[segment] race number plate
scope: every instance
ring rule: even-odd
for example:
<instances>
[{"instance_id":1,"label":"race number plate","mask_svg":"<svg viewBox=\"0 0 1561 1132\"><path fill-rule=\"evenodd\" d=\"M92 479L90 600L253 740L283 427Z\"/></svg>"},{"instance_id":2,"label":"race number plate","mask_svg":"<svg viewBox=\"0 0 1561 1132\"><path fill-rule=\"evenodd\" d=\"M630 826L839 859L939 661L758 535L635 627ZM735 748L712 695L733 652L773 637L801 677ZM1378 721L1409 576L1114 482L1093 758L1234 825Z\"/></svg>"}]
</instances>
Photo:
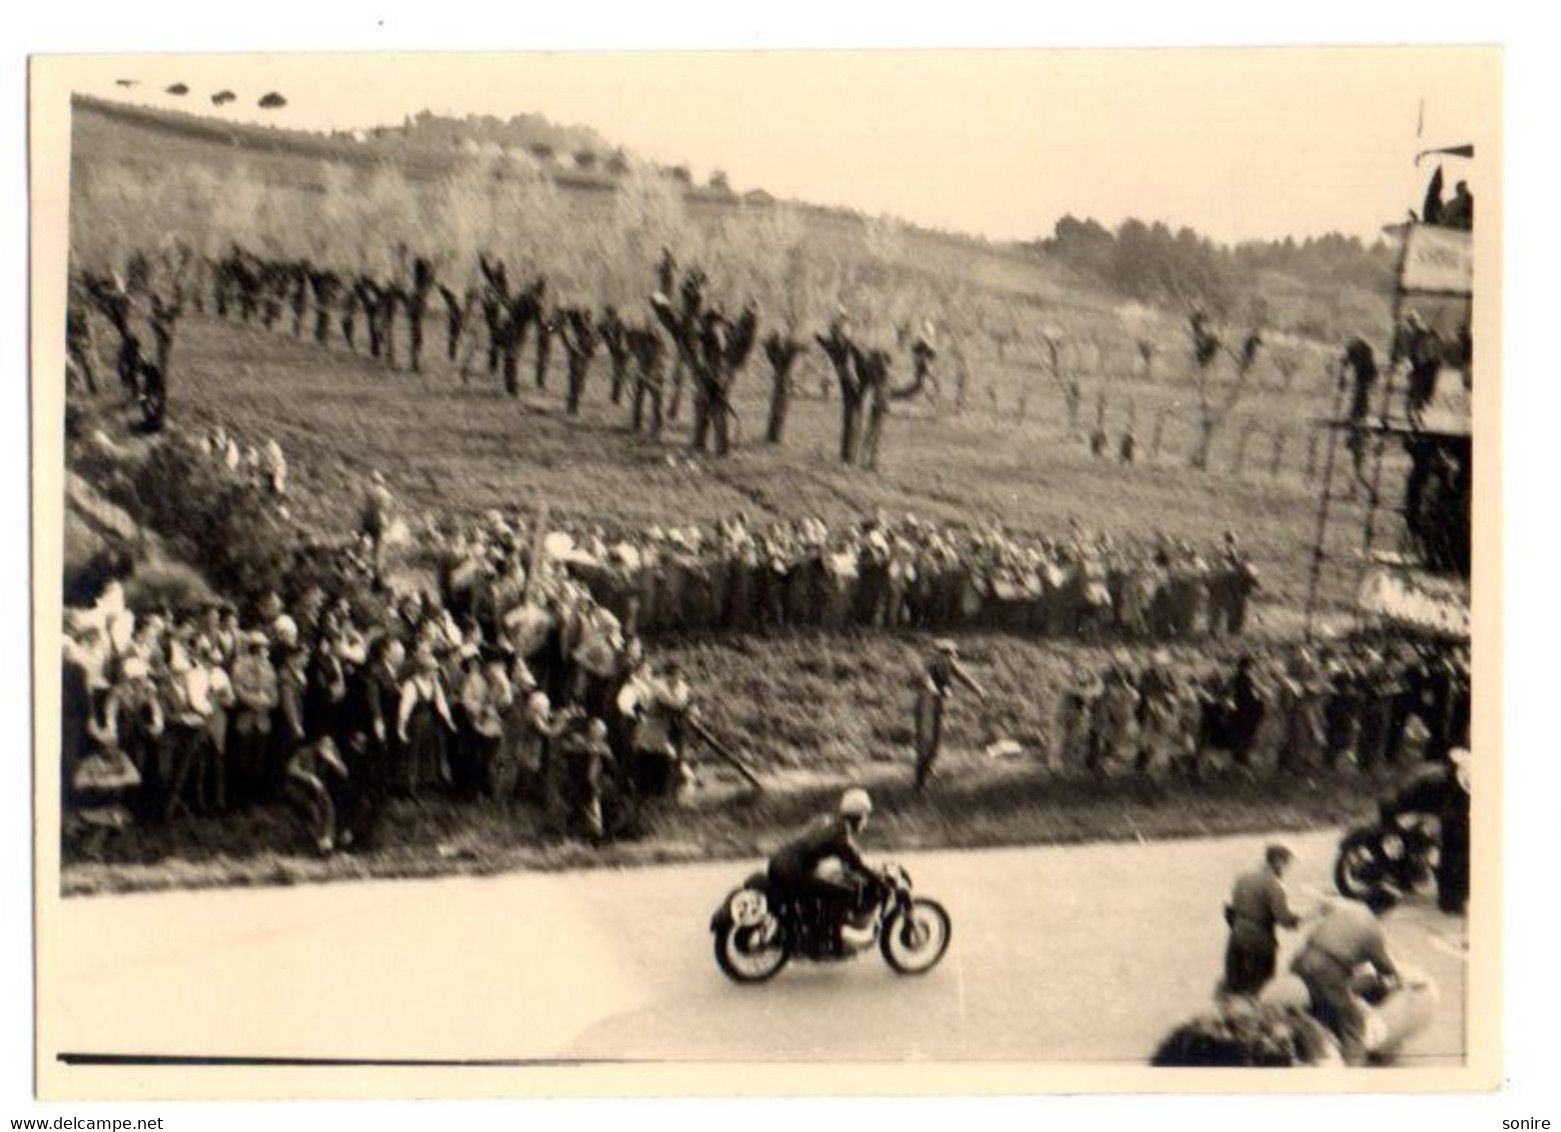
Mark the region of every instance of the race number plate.
<instances>
[{"instance_id":1,"label":"race number plate","mask_svg":"<svg viewBox=\"0 0 1561 1132\"><path fill-rule=\"evenodd\" d=\"M729 905L729 910L734 923L741 927L753 927L764 921L767 911L767 903L762 893L749 889L743 889L732 896Z\"/></svg>"}]
</instances>

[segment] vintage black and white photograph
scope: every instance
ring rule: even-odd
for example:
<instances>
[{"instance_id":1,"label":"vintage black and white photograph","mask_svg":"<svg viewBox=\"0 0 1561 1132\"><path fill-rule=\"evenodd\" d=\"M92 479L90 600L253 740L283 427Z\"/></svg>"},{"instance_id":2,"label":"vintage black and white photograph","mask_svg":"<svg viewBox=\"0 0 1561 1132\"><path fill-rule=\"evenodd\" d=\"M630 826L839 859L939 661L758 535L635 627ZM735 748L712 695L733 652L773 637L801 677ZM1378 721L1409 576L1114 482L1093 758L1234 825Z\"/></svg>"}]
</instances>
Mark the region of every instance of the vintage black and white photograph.
<instances>
[{"instance_id":1,"label":"vintage black and white photograph","mask_svg":"<svg viewBox=\"0 0 1561 1132\"><path fill-rule=\"evenodd\" d=\"M537 1071L603 1068L750 1072L915 1063L926 1089L977 1063L1046 1088L1110 1087L1090 1073L1140 1069L1139 1088L1243 1088L1215 1070L1325 1068L1329 1090L1493 1086L1498 1049L1475 989L1495 986L1495 743L1479 724L1478 662L1500 628L1483 615L1499 354L1500 53L1482 47L1204 50L50 57L33 62L34 220L58 224L58 247L34 247L39 1081L48 1093L114 1097L153 1088L129 1070L171 1074L157 1095L295 1095L309 1070L353 1069L351 1095L397 1094L422 1071L470 1070L484 1095L534 1092Z\"/></svg>"}]
</instances>

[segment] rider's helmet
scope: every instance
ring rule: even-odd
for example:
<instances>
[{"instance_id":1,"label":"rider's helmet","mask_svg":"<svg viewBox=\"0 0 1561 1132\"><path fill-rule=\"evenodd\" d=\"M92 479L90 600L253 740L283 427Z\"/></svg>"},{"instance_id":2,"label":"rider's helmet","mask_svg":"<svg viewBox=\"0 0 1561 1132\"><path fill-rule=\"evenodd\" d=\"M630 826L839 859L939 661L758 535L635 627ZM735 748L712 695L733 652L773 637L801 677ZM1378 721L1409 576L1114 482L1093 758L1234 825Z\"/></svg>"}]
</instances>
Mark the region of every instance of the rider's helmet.
<instances>
[{"instance_id":1,"label":"rider's helmet","mask_svg":"<svg viewBox=\"0 0 1561 1132\"><path fill-rule=\"evenodd\" d=\"M844 792L840 799L838 809L840 816L858 826L864 823L872 811L871 798L866 790L859 788L851 788Z\"/></svg>"}]
</instances>

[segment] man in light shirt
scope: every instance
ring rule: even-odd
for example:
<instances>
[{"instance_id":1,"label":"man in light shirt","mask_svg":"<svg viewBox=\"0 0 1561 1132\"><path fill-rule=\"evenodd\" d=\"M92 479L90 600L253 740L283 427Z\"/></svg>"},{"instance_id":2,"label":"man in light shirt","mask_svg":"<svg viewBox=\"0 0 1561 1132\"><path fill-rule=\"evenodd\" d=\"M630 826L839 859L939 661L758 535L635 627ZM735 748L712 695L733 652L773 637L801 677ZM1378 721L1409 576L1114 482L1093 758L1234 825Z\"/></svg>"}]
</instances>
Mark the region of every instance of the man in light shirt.
<instances>
[{"instance_id":1,"label":"man in light shirt","mask_svg":"<svg viewBox=\"0 0 1561 1132\"><path fill-rule=\"evenodd\" d=\"M1366 1060L1366 1015L1351 986L1358 969L1367 964L1390 986L1398 981L1398 969L1388 951L1386 934L1380 919L1397 901L1391 894L1378 890L1370 895L1365 904L1343 901L1319 922L1290 968L1308 987L1311 1014L1338 1036L1347 1065L1363 1065Z\"/></svg>"}]
</instances>

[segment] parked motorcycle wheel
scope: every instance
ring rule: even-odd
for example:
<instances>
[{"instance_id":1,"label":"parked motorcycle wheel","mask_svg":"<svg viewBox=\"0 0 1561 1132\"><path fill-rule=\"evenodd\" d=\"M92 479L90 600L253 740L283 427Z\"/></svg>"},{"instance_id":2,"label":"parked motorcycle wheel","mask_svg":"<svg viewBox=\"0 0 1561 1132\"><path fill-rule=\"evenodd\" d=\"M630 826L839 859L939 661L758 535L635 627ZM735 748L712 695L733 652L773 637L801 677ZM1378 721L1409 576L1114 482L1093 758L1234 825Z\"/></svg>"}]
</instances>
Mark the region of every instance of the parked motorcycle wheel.
<instances>
[{"instance_id":1,"label":"parked motorcycle wheel","mask_svg":"<svg viewBox=\"0 0 1561 1132\"><path fill-rule=\"evenodd\" d=\"M941 960L949 945L951 937L951 920L945 909L935 901L918 898L891 913L884 924L880 939L880 949L885 960L892 969L901 974L918 975L928 972Z\"/></svg>"},{"instance_id":2,"label":"parked motorcycle wheel","mask_svg":"<svg viewBox=\"0 0 1561 1132\"><path fill-rule=\"evenodd\" d=\"M763 983L775 977L789 962L791 954L772 920L761 924L745 926L728 921L715 933L714 944L715 959L722 972L734 982L747 985Z\"/></svg>"},{"instance_id":3,"label":"parked motorcycle wheel","mask_svg":"<svg viewBox=\"0 0 1561 1132\"><path fill-rule=\"evenodd\" d=\"M1379 857L1378 838L1376 830L1359 830L1346 837L1340 846L1334 872L1335 887L1340 894L1354 900L1362 900L1382 885L1384 866Z\"/></svg>"}]
</instances>

